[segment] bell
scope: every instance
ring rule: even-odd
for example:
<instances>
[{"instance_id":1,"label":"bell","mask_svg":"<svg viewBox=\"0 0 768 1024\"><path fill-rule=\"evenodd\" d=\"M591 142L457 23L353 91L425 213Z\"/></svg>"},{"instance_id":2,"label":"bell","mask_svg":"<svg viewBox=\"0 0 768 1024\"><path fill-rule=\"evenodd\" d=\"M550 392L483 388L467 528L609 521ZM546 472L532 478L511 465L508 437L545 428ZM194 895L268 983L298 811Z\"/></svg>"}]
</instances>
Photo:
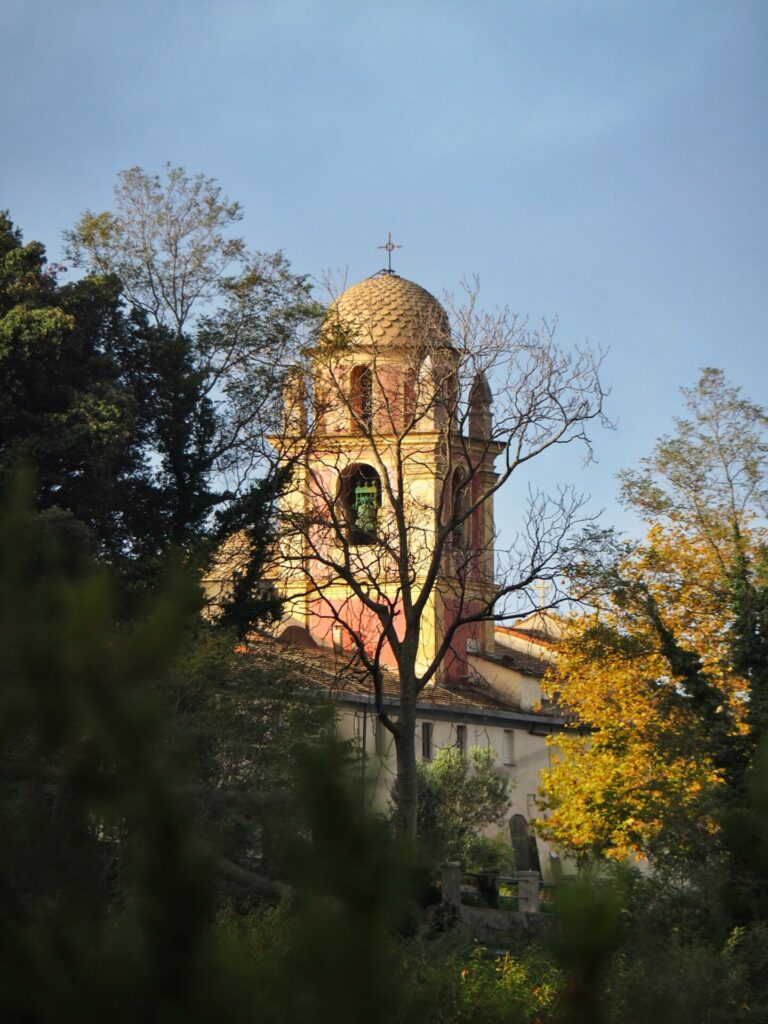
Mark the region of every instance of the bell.
<instances>
[{"instance_id":1,"label":"bell","mask_svg":"<svg viewBox=\"0 0 768 1024\"><path fill-rule=\"evenodd\" d=\"M375 531L376 523L376 487L372 485L357 485L354 492L354 502L356 518L355 526L359 531L368 533Z\"/></svg>"}]
</instances>

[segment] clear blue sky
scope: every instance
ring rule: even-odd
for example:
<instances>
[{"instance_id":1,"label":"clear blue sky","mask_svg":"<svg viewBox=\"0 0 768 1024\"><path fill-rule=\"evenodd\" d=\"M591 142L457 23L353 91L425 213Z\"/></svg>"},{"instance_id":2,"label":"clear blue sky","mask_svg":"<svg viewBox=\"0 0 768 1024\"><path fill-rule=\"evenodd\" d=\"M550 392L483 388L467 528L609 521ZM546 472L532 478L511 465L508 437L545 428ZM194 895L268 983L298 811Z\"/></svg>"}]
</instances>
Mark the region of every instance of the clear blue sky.
<instances>
[{"instance_id":1,"label":"clear blue sky","mask_svg":"<svg viewBox=\"0 0 768 1024\"><path fill-rule=\"evenodd\" d=\"M768 0L475 0L385 0L151 0L0 0L0 200L29 239L39 238L57 258L62 232L86 209L109 208L116 173L133 164L158 172L166 161L214 176L246 208L242 231L252 248L284 249L297 270L319 276L327 269L346 268L351 282L379 269L387 230L401 243L394 267L439 295L476 272L486 306L506 305L533 318L559 314L561 337L611 347L604 372L617 431L594 436L599 464L582 470L575 452L562 453L539 469L538 481L573 480L607 510L605 520L631 525L616 507L614 473L646 453L679 408L677 387L694 381L701 365L721 366L752 398L768 405L768 212ZM513 518L519 493L508 494L499 513Z\"/></svg>"}]
</instances>

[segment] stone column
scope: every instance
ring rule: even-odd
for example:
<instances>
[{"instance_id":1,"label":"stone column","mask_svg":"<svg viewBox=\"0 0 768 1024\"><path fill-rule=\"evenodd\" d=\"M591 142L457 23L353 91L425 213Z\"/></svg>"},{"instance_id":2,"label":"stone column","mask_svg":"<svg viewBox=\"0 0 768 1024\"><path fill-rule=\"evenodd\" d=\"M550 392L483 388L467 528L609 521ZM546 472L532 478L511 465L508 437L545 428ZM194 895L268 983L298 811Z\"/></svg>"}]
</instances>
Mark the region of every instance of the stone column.
<instances>
[{"instance_id":1,"label":"stone column","mask_svg":"<svg viewBox=\"0 0 768 1024\"><path fill-rule=\"evenodd\" d=\"M518 907L521 912L532 913L538 913L540 908L540 876L538 871L517 871L518 885Z\"/></svg>"}]
</instances>

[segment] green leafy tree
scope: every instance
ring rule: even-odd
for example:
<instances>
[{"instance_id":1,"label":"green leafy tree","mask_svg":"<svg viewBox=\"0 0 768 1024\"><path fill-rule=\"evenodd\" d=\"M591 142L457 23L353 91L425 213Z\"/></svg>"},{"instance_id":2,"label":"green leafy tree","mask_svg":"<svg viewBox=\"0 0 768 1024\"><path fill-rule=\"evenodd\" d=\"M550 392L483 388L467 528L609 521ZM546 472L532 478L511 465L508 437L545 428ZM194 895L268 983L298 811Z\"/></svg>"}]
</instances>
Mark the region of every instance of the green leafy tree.
<instances>
[{"instance_id":1,"label":"green leafy tree","mask_svg":"<svg viewBox=\"0 0 768 1024\"><path fill-rule=\"evenodd\" d=\"M145 328L146 344L140 358L131 364L132 381L143 408L151 410L146 438L148 454L156 465L154 480L156 491L157 527L161 530L160 549L165 550L171 546L192 553L209 530L212 512L221 505L225 497L213 478L215 456L216 414L204 378L184 338L161 326L149 326Z\"/></svg>"},{"instance_id":2,"label":"green leafy tree","mask_svg":"<svg viewBox=\"0 0 768 1024\"><path fill-rule=\"evenodd\" d=\"M768 515L768 485L765 478L768 459L765 437L768 420L765 410L742 396L739 388L728 383L722 369L704 368L695 386L681 390L689 416L674 419L675 433L660 438L649 457L642 459L640 471L627 470L620 475L624 502L648 519L682 527L705 542L716 552L724 569L732 566L742 536L757 519Z\"/></svg>"},{"instance_id":3,"label":"green leafy tree","mask_svg":"<svg viewBox=\"0 0 768 1024\"><path fill-rule=\"evenodd\" d=\"M468 759L455 747L437 749L433 760L418 762L418 834L430 847L434 856L442 860L459 861L467 868L496 866L511 867L515 861L511 841L502 833L491 837L486 834L490 827L505 824L510 805L508 778L496 769L494 752L491 748L473 747Z\"/></svg>"},{"instance_id":4,"label":"green leafy tree","mask_svg":"<svg viewBox=\"0 0 768 1024\"><path fill-rule=\"evenodd\" d=\"M158 496L147 457L146 440L151 426L135 385L137 367L142 363L147 339L122 313L115 279L90 279L61 287L57 281L57 268L47 267L44 247L35 241L24 246L20 232L4 214L0 219L0 365L5 383L0 398L0 471L7 478L19 462L33 462L38 474L37 506L72 516L90 532L93 550L112 561L147 551L152 545L153 512Z\"/></svg>"},{"instance_id":5,"label":"green leafy tree","mask_svg":"<svg viewBox=\"0 0 768 1024\"><path fill-rule=\"evenodd\" d=\"M201 567L231 529L249 537L251 555L228 602L228 621L237 621L241 632L258 617L277 612L274 596L258 584L270 537L269 518L287 475L264 462L261 438L273 419L287 350L294 350L315 314L306 280L293 274L283 256L248 253L241 239L229 237L228 230L240 217L238 206L224 199L213 180L170 168L165 183L135 167L119 176L115 213L85 214L68 236L70 257L89 273L80 281L61 285L39 242L26 245L6 215L0 224L0 358L6 384L0 403L0 472L24 461L35 466L39 481L38 508L58 510L88 528L92 550L121 570L128 592L150 585L172 549Z\"/></svg>"},{"instance_id":6,"label":"green leafy tree","mask_svg":"<svg viewBox=\"0 0 768 1024\"><path fill-rule=\"evenodd\" d=\"M20 463L34 465L38 481L37 508L73 518L85 528L92 551L120 569L127 584L150 580L172 547L191 552L208 530L212 509L223 500L213 481L215 415L205 382L186 347L166 328L149 324L144 313L125 310L118 278L91 276L62 286L56 267L47 267L44 247L38 243L23 244L20 232L5 214L0 221L0 356L5 385L0 401L0 471L10 475Z\"/></svg>"},{"instance_id":7,"label":"green leafy tree","mask_svg":"<svg viewBox=\"0 0 768 1024\"><path fill-rule=\"evenodd\" d=\"M166 182L136 166L120 172L115 190L115 212L85 212L73 230L67 232L68 256L78 265L84 265L97 274L118 276L130 305L144 312L157 326L170 328L175 334L183 334L196 306L215 300L225 290L225 274L233 265L244 261L246 249L242 239L229 236L229 229L243 217L240 205L225 198L215 180L200 174L190 178L182 168L166 165Z\"/></svg>"}]
</instances>

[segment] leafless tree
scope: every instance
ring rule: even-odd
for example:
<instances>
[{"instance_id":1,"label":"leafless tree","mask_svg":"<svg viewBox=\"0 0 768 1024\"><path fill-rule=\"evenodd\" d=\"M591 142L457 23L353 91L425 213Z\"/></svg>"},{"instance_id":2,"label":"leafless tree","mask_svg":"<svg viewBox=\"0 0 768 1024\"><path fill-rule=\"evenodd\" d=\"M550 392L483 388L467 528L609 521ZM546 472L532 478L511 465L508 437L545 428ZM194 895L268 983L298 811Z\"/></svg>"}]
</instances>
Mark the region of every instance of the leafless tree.
<instances>
[{"instance_id":1,"label":"leafless tree","mask_svg":"<svg viewBox=\"0 0 768 1024\"><path fill-rule=\"evenodd\" d=\"M580 443L590 456L589 424L603 421L604 392L599 379L600 356L588 348L565 350L547 325L534 329L505 310L492 314L480 311L474 284L462 303L420 304L396 330L383 330L375 311L349 309L343 298L331 305L320 333L285 387L283 431L271 440L279 458L294 463L293 487L281 510L279 580L288 611L327 641L352 652L371 676L378 717L394 737L397 760L396 798L401 832L416 834L416 774L415 737L417 702L424 688L445 677L458 682L468 637L481 648L493 642L493 622L531 613L531 588L536 580L556 581L566 538L583 515L583 498L564 487L551 496L529 492L523 527L503 550L493 520L493 497L520 469L558 445ZM396 718L384 700L383 679L393 671L400 684ZM548 604L557 603L558 593L553 587Z\"/></svg>"}]
</instances>

